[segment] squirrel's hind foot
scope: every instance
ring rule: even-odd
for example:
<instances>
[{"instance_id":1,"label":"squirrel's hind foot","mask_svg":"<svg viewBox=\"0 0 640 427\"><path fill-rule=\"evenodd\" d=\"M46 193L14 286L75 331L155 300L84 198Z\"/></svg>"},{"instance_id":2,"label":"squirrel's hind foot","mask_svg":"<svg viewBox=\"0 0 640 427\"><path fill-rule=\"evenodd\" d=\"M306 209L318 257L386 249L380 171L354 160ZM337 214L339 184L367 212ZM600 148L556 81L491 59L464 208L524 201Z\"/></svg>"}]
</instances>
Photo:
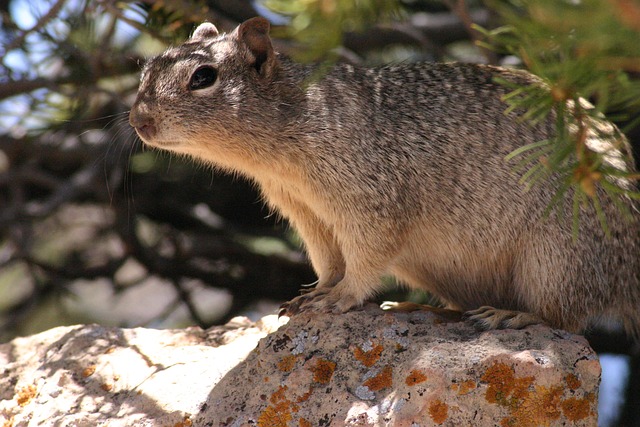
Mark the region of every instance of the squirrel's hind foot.
<instances>
[{"instance_id":1,"label":"squirrel's hind foot","mask_svg":"<svg viewBox=\"0 0 640 427\"><path fill-rule=\"evenodd\" d=\"M343 295L336 291L336 288L317 288L313 289L303 289L302 294L281 305L278 316L292 316L304 312L319 312L340 314L362 305L363 304L354 297L349 295Z\"/></svg>"},{"instance_id":2,"label":"squirrel's hind foot","mask_svg":"<svg viewBox=\"0 0 640 427\"><path fill-rule=\"evenodd\" d=\"M462 320L463 313L459 311L450 309L432 306L433 305L415 303L406 301L400 302L385 301L379 307L386 311L404 313L409 313L417 311L426 311L434 313L446 321L454 322L458 322Z\"/></svg>"},{"instance_id":3,"label":"squirrel's hind foot","mask_svg":"<svg viewBox=\"0 0 640 427\"><path fill-rule=\"evenodd\" d=\"M524 312L499 309L488 306L483 306L475 310L468 311L463 314L463 319L471 323L478 331L485 331L499 329L521 329L530 325L545 323L542 319L532 314Z\"/></svg>"}]
</instances>

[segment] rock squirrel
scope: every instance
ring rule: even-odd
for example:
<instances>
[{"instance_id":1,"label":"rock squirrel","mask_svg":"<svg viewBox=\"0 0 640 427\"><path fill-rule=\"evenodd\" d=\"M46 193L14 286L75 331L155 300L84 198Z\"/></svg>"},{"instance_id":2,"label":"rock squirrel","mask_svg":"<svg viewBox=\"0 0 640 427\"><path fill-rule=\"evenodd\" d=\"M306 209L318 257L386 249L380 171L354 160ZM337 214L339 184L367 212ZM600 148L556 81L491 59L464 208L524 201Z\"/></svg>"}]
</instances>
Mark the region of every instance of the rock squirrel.
<instances>
[{"instance_id":1,"label":"rock squirrel","mask_svg":"<svg viewBox=\"0 0 640 427\"><path fill-rule=\"evenodd\" d=\"M493 80L496 76L525 85L535 80L526 72L472 64L415 63L366 68L339 63L323 74L315 66L299 64L274 51L265 18L252 18L228 34L220 34L212 23L200 24L189 40L146 62L137 97L130 113L130 123L146 144L198 159L205 163L250 177L258 184L267 204L286 218L301 236L318 279L317 286L283 305L283 314L293 315L303 311L344 312L361 305L380 288L380 278L387 273L409 287L424 289L436 295L452 309L462 311L481 329L520 328L540 321L572 331L582 331L595 317L618 317L636 337L640 329L640 233L638 204L629 198L622 200L633 218L624 218L614 203L603 203L611 234L607 237L592 210L581 214L578 237L572 234L571 201L567 202L568 219L545 211L557 189L553 179L525 191L505 156L519 147L551 137L556 129L552 119L534 126L519 120L516 113L505 114L506 106L500 97L509 91ZM632 168L631 161L611 145L592 136L589 143L607 150L610 163L619 168ZM619 179L619 184L631 188L632 184Z\"/></svg>"}]
</instances>

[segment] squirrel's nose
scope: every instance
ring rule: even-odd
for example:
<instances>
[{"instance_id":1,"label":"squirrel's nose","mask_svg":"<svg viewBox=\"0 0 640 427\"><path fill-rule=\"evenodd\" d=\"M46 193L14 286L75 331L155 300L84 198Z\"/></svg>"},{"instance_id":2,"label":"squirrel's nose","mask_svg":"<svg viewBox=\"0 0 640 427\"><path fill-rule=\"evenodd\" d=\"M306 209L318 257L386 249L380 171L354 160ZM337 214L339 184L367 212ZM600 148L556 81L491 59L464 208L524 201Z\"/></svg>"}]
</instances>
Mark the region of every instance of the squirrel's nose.
<instances>
[{"instance_id":1,"label":"squirrel's nose","mask_svg":"<svg viewBox=\"0 0 640 427\"><path fill-rule=\"evenodd\" d=\"M129 117L129 122L132 127L134 127L139 136L145 141L152 139L157 133L157 128L154 120L152 116L148 113L142 111L134 106L130 112Z\"/></svg>"}]
</instances>

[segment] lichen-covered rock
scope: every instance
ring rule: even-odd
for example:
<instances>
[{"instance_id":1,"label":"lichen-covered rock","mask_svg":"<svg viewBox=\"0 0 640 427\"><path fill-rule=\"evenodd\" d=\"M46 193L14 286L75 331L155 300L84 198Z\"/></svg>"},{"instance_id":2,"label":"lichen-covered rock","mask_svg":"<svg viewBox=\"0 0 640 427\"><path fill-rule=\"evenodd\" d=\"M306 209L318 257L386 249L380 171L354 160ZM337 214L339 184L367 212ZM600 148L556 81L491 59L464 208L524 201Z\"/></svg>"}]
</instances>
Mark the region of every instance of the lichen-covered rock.
<instances>
[{"instance_id":1,"label":"lichen-covered rock","mask_svg":"<svg viewBox=\"0 0 640 427\"><path fill-rule=\"evenodd\" d=\"M519 331L478 332L462 322L449 322L429 312L391 313L370 307L365 310L339 315L311 314L298 316L273 333L279 322L271 316L254 325L243 319L213 330L164 331L83 326L60 328L0 345L0 426L48 425L65 426L349 426L597 426L596 406L600 369L596 356L583 338L539 325Z\"/></svg>"},{"instance_id":2,"label":"lichen-covered rock","mask_svg":"<svg viewBox=\"0 0 640 427\"><path fill-rule=\"evenodd\" d=\"M309 426L335 425L382 426L430 426L437 425L460 426L595 426L597 391L600 369L596 356L583 338L541 326L531 327L521 331L497 331L478 333L463 322L447 323L427 312L400 314L368 310L338 316L324 315L301 316L264 339L249 357L225 376L212 391L207 404L216 410L195 418L203 424L212 420L212 425ZM236 387L233 394L228 392L237 383L244 383L243 389Z\"/></svg>"}]
</instances>

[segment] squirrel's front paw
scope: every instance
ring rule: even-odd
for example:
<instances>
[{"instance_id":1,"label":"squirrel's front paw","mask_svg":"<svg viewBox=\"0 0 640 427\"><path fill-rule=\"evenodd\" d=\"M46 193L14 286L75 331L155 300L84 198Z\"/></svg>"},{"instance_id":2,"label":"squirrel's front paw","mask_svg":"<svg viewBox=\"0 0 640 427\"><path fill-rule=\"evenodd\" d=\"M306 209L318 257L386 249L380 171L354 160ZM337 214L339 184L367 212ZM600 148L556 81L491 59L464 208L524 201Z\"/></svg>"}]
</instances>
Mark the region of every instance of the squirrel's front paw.
<instances>
[{"instance_id":1,"label":"squirrel's front paw","mask_svg":"<svg viewBox=\"0 0 640 427\"><path fill-rule=\"evenodd\" d=\"M278 316L292 316L304 312L309 312L344 313L363 304L351 295L343 295L336 291L336 288L318 288L311 290L305 290L304 293L281 305Z\"/></svg>"}]
</instances>

